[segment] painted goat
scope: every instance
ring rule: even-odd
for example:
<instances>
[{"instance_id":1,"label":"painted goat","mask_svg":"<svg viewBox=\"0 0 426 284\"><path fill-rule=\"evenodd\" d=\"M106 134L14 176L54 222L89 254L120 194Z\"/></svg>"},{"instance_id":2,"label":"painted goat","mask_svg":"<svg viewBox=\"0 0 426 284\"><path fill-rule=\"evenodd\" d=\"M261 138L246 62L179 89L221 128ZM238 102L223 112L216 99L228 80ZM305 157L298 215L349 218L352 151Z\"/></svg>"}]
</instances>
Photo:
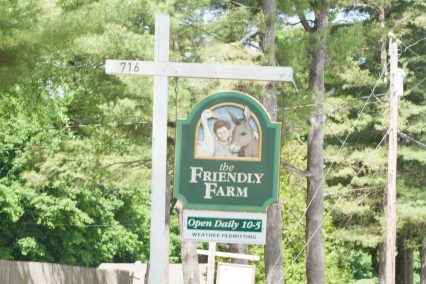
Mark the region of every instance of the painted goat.
<instances>
[{"instance_id":1,"label":"painted goat","mask_svg":"<svg viewBox=\"0 0 426 284\"><path fill-rule=\"evenodd\" d=\"M238 157L258 157L259 145L258 139L255 134L253 129L249 122L251 117L251 113L249 107L245 106L243 111L244 117L239 119L234 115L228 111L228 113L235 125L232 134L232 140L230 144L230 150L233 152L238 152Z\"/></svg>"}]
</instances>

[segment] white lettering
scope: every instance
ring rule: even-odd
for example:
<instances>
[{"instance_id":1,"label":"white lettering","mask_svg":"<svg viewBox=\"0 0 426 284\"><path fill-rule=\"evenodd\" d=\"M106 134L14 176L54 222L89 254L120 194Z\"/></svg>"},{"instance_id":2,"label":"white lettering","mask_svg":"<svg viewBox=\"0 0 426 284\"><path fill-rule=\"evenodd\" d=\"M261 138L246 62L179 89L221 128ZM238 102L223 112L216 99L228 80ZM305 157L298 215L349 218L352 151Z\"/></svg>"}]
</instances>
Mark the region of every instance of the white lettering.
<instances>
[{"instance_id":1,"label":"white lettering","mask_svg":"<svg viewBox=\"0 0 426 284\"><path fill-rule=\"evenodd\" d=\"M219 186L219 187L216 193L217 196L226 196L224 191L223 188L224 187Z\"/></svg>"},{"instance_id":2,"label":"white lettering","mask_svg":"<svg viewBox=\"0 0 426 284\"><path fill-rule=\"evenodd\" d=\"M265 173L258 173L230 172L204 171L204 167L190 167L191 172L190 183L197 183L200 181L207 182L205 181L212 182L229 182L238 183L261 184L261 180Z\"/></svg>"},{"instance_id":3,"label":"white lettering","mask_svg":"<svg viewBox=\"0 0 426 284\"><path fill-rule=\"evenodd\" d=\"M203 172L203 168L201 167L190 167L191 171L191 178L190 183L198 183L197 181L197 177L200 178L201 178L201 173Z\"/></svg>"},{"instance_id":4,"label":"white lettering","mask_svg":"<svg viewBox=\"0 0 426 284\"><path fill-rule=\"evenodd\" d=\"M259 184L261 183L261 178L265 175L262 173L254 173L256 179L256 183Z\"/></svg>"},{"instance_id":5,"label":"white lettering","mask_svg":"<svg viewBox=\"0 0 426 284\"><path fill-rule=\"evenodd\" d=\"M234 182L235 184L236 180L236 174L238 173L228 173L228 181L230 182Z\"/></svg>"},{"instance_id":6,"label":"white lettering","mask_svg":"<svg viewBox=\"0 0 426 284\"><path fill-rule=\"evenodd\" d=\"M227 181L226 177L227 179L227 172L220 172L219 175L219 182L225 182Z\"/></svg>"},{"instance_id":7,"label":"white lettering","mask_svg":"<svg viewBox=\"0 0 426 284\"><path fill-rule=\"evenodd\" d=\"M211 172L207 171L202 172L204 173L203 181L212 181L211 178Z\"/></svg>"},{"instance_id":8,"label":"white lettering","mask_svg":"<svg viewBox=\"0 0 426 284\"><path fill-rule=\"evenodd\" d=\"M214 195L217 185L216 183L207 183L206 181L205 186L205 194L204 199L212 199L211 194L213 193Z\"/></svg>"},{"instance_id":9,"label":"white lettering","mask_svg":"<svg viewBox=\"0 0 426 284\"><path fill-rule=\"evenodd\" d=\"M246 187L243 188L243 189L239 187L237 187L237 197L243 197L247 198L248 197L247 192L248 188Z\"/></svg>"},{"instance_id":10,"label":"white lettering","mask_svg":"<svg viewBox=\"0 0 426 284\"><path fill-rule=\"evenodd\" d=\"M235 196L234 190L236 189L232 186L228 186L226 187L227 189L227 196Z\"/></svg>"},{"instance_id":11,"label":"white lettering","mask_svg":"<svg viewBox=\"0 0 426 284\"><path fill-rule=\"evenodd\" d=\"M247 180L247 175L244 173L238 173L237 178L237 182L240 183L245 183Z\"/></svg>"},{"instance_id":12,"label":"white lettering","mask_svg":"<svg viewBox=\"0 0 426 284\"><path fill-rule=\"evenodd\" d=\"M214 197L238 197L247 198L248 196L248 187L241 187L227 186L225 187L219 186L215 183L206 182L205 185L205 192L204 199L211 199Z\"/></svg>"}]
</instances>

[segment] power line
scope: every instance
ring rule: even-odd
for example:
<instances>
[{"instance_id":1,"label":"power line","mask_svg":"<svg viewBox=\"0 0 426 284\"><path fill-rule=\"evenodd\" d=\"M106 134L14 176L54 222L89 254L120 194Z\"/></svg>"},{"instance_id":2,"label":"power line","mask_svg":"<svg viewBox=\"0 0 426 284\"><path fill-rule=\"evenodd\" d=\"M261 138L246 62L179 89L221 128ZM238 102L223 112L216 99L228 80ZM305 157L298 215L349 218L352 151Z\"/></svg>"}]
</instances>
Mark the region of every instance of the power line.
<instances>
[{"instance_id":1,"label":"power line","mask_svg":"<svg viewBox=\"0 0 426 284\"><path fill-rule=\"evenodd\" d=\"M276 108L276 111L295 110L303 109L305 108L309 108L317 106L317 104L313 103L311 104L299 105L287 107L284 107ZM345 99L341 98L338 100L347 102L354 101L364 100L369 98L369 96L362 96L364 97L356 98L351 98ZM379 94L373 96L377 98L377 101L373 102L370 102L370 104L381 102L381 101L378 97L384 96L387 94ZM362 105L363 104L357 104L359 105L349 106L346 108L339 108L332 110L333 112L337 110L350 108ZM342 104L341 104L342 106L344 105Z\"/></svg>"},{"instance_id":2,"label":"power line","mask_svg":"<svg viewBox=\"0 0 426 284\"><path fill-rule=\"evenodd\" d=\"M314 107L318 105L316 104L308 104L304 105L300 105L288 107L277 108L274 110L278 111L291 110L296 110L305 108Z\"/></svg>"},{"instance_id":3,"label":"power line","mask_svg":"<svg viewBox=\"0 0 426 284\"><path fill-rule=\"evenodd\" d=\"M363 163L362 167L358 170L357 174L353 177L348 185L339 196L337 200L335 202L332 207L327 213L320 225L318 225L310 239L308 240L304 246L299 252L288 269L284 271L283 275L282 276L279 281L281 281L292 267L293 267L295 262L298 260L301 255L318 231L322 226L324 224L325 220L331 213L335 208L338 203L342 197L349 189L356 177L363 171L366 166L366 163ZM385 139L387 135L386 133L373 151L369 156L370 158L374 156L371 154L378 150L382 143Z\"/></svg>"},{"instance_id":4,"label":"power line","mask_svg":"<svg viewBox=\"0 0 426 284\"><path fill-rule=\"evenodd\" d=\"M356 119L343 142L337 153L334 158L334 160L323 177L314 194L307 206L303 214L296 225L290 236L290 240L294 233L298 228L312 203L319 191L329 173L336 162L338 157L339 157L341 152L352 132L355 128L355 124L359 119L369 101L373 95L376 88L387 70L384 70L381 74L373 88L364 105L358 114ZM280 258L282 257L283 251L281 251L280 255L275 262L269 274L267 275L266 282L272 273L276 266ZM314 232L313 237L315 234Z\"/></svg>"},{"instance_id":5,"label":"power line","mask_svg":"<svg viewBox=\"0 0 426 284\"><path fill-rule=\"evenodd\" d=\"M370 102L362 103L350 106L336 108L328 111L326 109L325 111L327 114L328 117L330 115L337 111L342 110L350 109L353 108L361 106L373 105L374 104L380 103L383 101L373 101L375 102Z\"/></svg>"},{"instance_id":6,"label":"power line","mask_svg":"<svg viewBox=\"0 0 426 284\"><path fill-rule=\"evenodd\" d=\"M56 129L67 129L76 128L95 127L108 127L127 126L134 125L147 124L151 122L145 121L138 121L136 122L114 123L104 123L84 124L75 124L63 126L52 126L49 128Z\"/></svg>"},{"instance_id":7,"label":"power line","mask_svg":"<svg viewBox=\"0 0 426 284\"><path fill-rule=\"evenodd\" d=\"M326 125L326 126L332 134L339 142L343 144L343 140L339 139L341 138L337 136L332 128L329 123L324 124Z\"/></svg>"},{"instance_id":8,"label":"power line","mask_svg":"<svg viewBox=\"0 0 426 284\"><path fill-rule=\"evenodd\" d=\"M401 45L403 45L405 48L404 53L407 49L409 50L414 54L418 56L421 56L410 48L412 47L410 46L414 46L412 45L408 46L403 43L400 39L397 39ZM416 44L419 42L420 42L419 40Z\"/></svg>"},{"instance_id":9,"label":"power line","mask_svg":"<svg viewBox=\"0 0 426 284\"><path fill-rule=\"evenodd\" d=\"M59 226L79 227L114 227L121 226L126 227L139 226L142 224L138 223L132 223L124 224L120 223L116 224L81 224L61 223L53 223L55 224L50 224L48 225ZM32 222L16 222L17 225L34 226L47 226L47 224L44 224Z\"/></svg>"},{"instance_id":10,"label":"power line","mask_svg":"<svg viewBox=\"0 0 426 284\"><path fill-rule=\"evenodd\" d=\"M83 125L85 121L89 121L102 119L112 114L108 113L103 113L105 114L97 113L99 114L91 115L87 115L75 116L67 117L71 120L75 122L78 121L82 122ZM137 119L141 119L141 117L137 115L133 114L120 114L119 117L120 119L127 118ZM142 105L136 105L139 106L144 106Z\"/></svg>"},{"instance_id":11,"label":"power line","mask_svg":"<svg viewBox=\"0 0 426 284\"><path fill-rule=\"evenodd\" d=\"M75 128L87 128L92 127L96 128L105 127L112 127L129 126L134 125L151 124L151 122L149 121L137 121L133 122L115 123L114 122L102 123L92 123L82 124L84 123L66 125L62 126L43 126L37 127L33 130L47 129L50 129L63 130ZM32 127L28 126L28 129L32 129Z\"/></svg>"},{"instance_id":12,"label":"power line","mask_svg":"<svg viewBox=\"0 0 426 284\"><path fill-rule=\"evenodd\" d=\"M426 40L426 36L425 38L419 40L412 44L408 45L407 49L408 48L414 46L421 42Z\"/></svg>"},{"instance_id":13,"label":"power line","mask_svg":"<svg viewBox=\"0 0 426 284\"><path fill-rule=\"evenodd\" d=\"M422 83L426 80L426 77L424 78L414 86L404 92L410 93L408 92L411 92L413 90ZM407 94L402 96L401 97L401 98L405 97L411 94Z\"/></svg>"},{"instance_id":14,"label":"power line","mask_svg":"<svg viewBox=\"0 0 426 284\"><path fill-rule=\"evenodd\" d=\"M414 142L415 144L424 149L426 149L426 143L421 142L415 139L400 131L398 131L398 133L402 138L407 140L408 141Z\"/></svg>"}]
</instances>

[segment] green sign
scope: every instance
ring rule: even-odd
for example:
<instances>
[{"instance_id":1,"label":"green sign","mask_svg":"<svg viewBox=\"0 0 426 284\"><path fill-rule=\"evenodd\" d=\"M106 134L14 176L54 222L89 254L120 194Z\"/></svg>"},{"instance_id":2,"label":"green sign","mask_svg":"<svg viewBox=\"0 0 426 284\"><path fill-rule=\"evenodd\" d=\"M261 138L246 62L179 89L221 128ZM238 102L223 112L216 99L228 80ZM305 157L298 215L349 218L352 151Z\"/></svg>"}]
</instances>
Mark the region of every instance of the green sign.
<instances>
[{"instance_id":1,"label":"green sign","mask_svg":"<svg viewBox=\"0 0 426 284\"><path fill-rule=\"evenodd\" d=\"M184 209L183 212L181 232L182 239L203 242L236 243L249 244L259 244L264 245L266 241L266 213L252 212L244 212L232 211L200 210Z\"/></svg>"},{"instance_id":2,"label":"green sign","mask_svg":"<svg viewBox=\"0 0 426 284\"><path fill-rule=\"evenodd\" d=\"M221 92L206 97L195 106L186 120L179 120L177 130L175 177L175 196L183 202L185 208L194 209L244 211L255 211L264 212L270 204L278 201L280 142L280 124L271 122L267 113L261 104L250 96L237 92Z\"/></svg>"},{"instance_id":3,"label":"green sign","mask_svg":"<svg viewBox=\"0 0 426 284\"><path fill-rule=\"evenodd\" d=\"M233 219L225 218L215 218L191 217L187 217L187 229L198 230L205 230L228 231L253 232L262 232L262 219L239 219L231 218Z\"/></svg>"}]
</instances>

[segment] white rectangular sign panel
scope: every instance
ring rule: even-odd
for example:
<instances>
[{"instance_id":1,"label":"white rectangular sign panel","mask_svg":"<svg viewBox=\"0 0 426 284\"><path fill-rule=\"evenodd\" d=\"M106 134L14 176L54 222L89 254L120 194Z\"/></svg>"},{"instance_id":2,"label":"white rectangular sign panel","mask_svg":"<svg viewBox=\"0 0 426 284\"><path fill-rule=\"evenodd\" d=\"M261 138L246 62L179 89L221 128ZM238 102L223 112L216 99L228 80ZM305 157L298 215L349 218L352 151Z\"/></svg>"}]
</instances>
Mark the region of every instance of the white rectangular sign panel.
<instances>
[{"instance_id":1,"label":"white rectangular sign panel","mask_svg":"<svg viewBox=\"0 0 426 284\"><path fill-rule=\"evenodd\" d=\"M158 75L174 77L202 78L225 79L251 80L282 81L293 82L293 69L288 67L268 66L232 65L206 64L194 63L161 62L126 60L106 60L105 68L106 74L113 75Z\"/></svg>"},{"instance_id":2,"label":"white rectangular sign panel","mask_svg":"<svg viewBox=\"0 0 426 284\"><path fill-rule=\"evenodd\" d=\"M233 264L227 263L223 263L219 262L218 267L216 284L255 284L255 274L256 270L255 266L251 265Z\"/></svg>"},{"instance_id":3,"label":"white rectangular sign panel","mask_svg":"<svg viewBox=\"0 0 426 284\"><path fill-rule=\"evenodd\" d=\"M266 213L240 212L217 211L184 210L183 215L183 222L181 230L182 239L203 242L231 243L252 244L259 244L264 245L266 241Z\"/></svg>"}]
</instances>

